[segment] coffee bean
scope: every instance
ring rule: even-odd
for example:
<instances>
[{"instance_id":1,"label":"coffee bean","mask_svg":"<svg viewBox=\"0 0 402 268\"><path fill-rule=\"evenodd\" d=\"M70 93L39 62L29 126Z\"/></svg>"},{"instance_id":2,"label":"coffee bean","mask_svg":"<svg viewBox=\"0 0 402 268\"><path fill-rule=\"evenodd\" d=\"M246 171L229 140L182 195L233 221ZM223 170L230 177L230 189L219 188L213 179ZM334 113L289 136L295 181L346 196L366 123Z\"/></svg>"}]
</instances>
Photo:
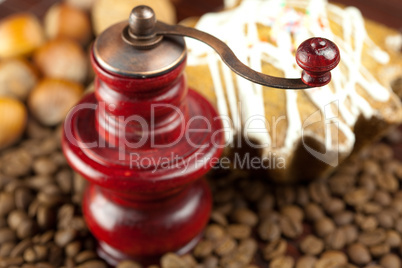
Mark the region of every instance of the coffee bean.
<instances>
[{"instance_id":1,"label":"coffee bean","mask_svg":"<svg viewBox=\"0 0 402 268\"><path fill-rule=\"evenodd\" d=\"M215 210L221 213L226 216L228 216L234 209L234 204L232 203L225 203L223 204L215 204Z\"/></svg>"},{"instance_id":2,"label":"coffee bean","mask_svg":"<svg viewBox=\"0 0 402 268\"><path fill-rule=\"evenodd\" d=\"M116 267L117 268L142 268L143 266L138 263L134 261L133 261L125 260L127 261L123 261L119 263ZM191 267L190 265L189 267Z\"/></svg>"},{"instance_id":3,"label":"coffee bean","mask_svg":"<svg viewBox=\"0 0 402 268\"><path fill-rule=\"evenodd\" d=\"M323 217L315 222L314 226L315 228L315 232L316 232L318 236L323 237L333 232L335 229L336 228L334 223L331 219L327 217Z\"/></svg>"},{"instance_id":4,"label":"coffee bean","mask_svg":"<svg viewBox=\"0 0 402 268\"><path fill-rule=\"evenodd\" d=\"M344 229L340 228L336 229L325 237L325 241L327 248L337 250L341 250L345 245L347 240L345 234Z\"/></svg>"},{"instance_id":5,"label":"coffee bean","mask_svg":"<svg viewBox=\"0 0 402 268\"><path fill-rule=\"evenodd\" d=\"M57 217L59 221L58 226L58 228L66 228L71 227L71 224L74 217L75 212L75 208L74 205L70 204L64 204L59 208Z\"/></svg>"},{"instance_id":6,"label":"coffee bean","mask_svg":"<svg viewBox=\"0 0 402 268\"><path fill-rule=\"evenodd\" d=\"M53 243L48 243L48 256L49 256L48 260L49 264L59 267L62 262L63 250L59 247Z\"/></svg>"},{"instance_id":7,"label":"coffee bean","mask_svg":"<svg viewBox=\"0 0 402 268\"><path fill-rule=\"evenodd\" d=\"M380 265L385 268L397 268L401 267L401 258L394 254L388 254L384 256L380 259Z\"/></svg>"},{"instance_id":8,"label":"coffee bean","mask_svg":"<svg viewBox=\"0 0 402 268\"><path fill-rule=\"evenodd\" d=\"M310 203L306 205L304 209L305 211L306 217L308 220L313 222L318 220L325 216L325 215L322 208L317 204L315 203Z\"/></svg>"},{"instance_id":9,"label":"coffee bean","mask_svg":"<svg viewBox=\"0 0 402 268\"><path fill-rule=\"evenodd\" d=\"M363 169L365 173L366 173L373 176L374 175L376 175L380 173L381 169L380 165L375 161L370 159L367 159L363 161L362 166Z\"/></svg>"},{"instance_id":10,"label":"coffee bean","mask_svg":"<svg viewBox=\"0 0 402 268\"><path fill-rule=\"evenodd\" d=\"M18 238L20 239L24 239L32 236L37 233L38 229L36 222L35 222L31 219L26 219L18 225L16 232Z\"/></svg>"},{"instance_id":11,"label":"coffee bean","mask_svg":"<svg viewBox=\"0 0 402 268\"><path fill-rule=\"evenodd\" d=\"M164 268L187 268L186 265L186 264L180 257L175 254L171 253L166 253L168 254L163 255L161 259L161 267Z\"/></svg>"},{"instance_id":12,"label":"coffee bean","mask_svg":"<svg viewBox=\"0 0 402 268\"><path fill-rule=\"evenodd\" d=\"M47 231L40 236L39 243L41 244L45 244L51 240L52 240L54 236L54 231L52 230L48 230L50 231Z\"/></svg>"},{"instance_id":13,"label":"coffee bean","mask_svg":"<svg viewBox=\"0 0 402 268\"><path fill-rule=\"evenodd\" d=\"M15 243L10 241L8 242L1 243L0 248L0 258L5 257L10 257L10 255L12 251L15 246Z\"/></svg>"},{"instance_id":14,"label":"coffee bean","mask_svg":"<svg viewBox=\"0 0 402 268\"><path fill-rule=\"evenodd\" d=\"M376 160L380 162L386 162L392 159L393 155L393 151L391 147L383 143L379 143L375 145L374 145L372 149L371 150L371 156Z\"/></svg>"},{"instance_id":15,"label":"coffee bean","mask_svg":"<svg viewBox=\"0 0 402 268\"><path fill-rule=\"evenodd\" d=\"M35 139L39 139L47 137L51 135L52 133L52 131L48 128L42 126L37 122L32 119L29 119L27 123L27 127L26 132L29 138Z\"/></svg>"},{"instance_id":16,"label":"coffee bean","mask_svg":"<svg viewBox=\"0 0 402 268\"><path fill-rule=\"evenodd\" d=\"M339 226L341 226L349 224L353 222L355 214L351 211L347 210L336 213L336 214L333 215L333 219L335 223Z\"/></svg>"},{"instance_id":17,"label":"coffee bean","mask_svg":"<svg viewBox=\"0 0 402 268\"><path fill-rule=\"evenodd\" d=\"M249 264L252 260L254 256L257 251L258 247L257 243L254 239L250 238L245 238L247 239L243 239L235 250L234 254L236 260L245 265L245 264Z\"/></svg>"},{"instance_id":18,"label":"coffee bean","mask_svg":"<svg viewBox=\"0 0 402 268\"><path fill-rule=\"evenodd\" d=\"M0 172L0 190L4 190L5 186L6 186L13 181L14 181L17 179L11 176L7 176L5 175ZM0 165L0 171L1 169L1 163Z\"/></svg>"},{"instance_id":19,"label":"coffee bean","mask_svg":"<svg viewBox=\"0 0 402 268\"><path fill-rule=\"evenodd\" d=\"M285 254L287 248L287 244L286 240L282 239L278 239L270 242L263 248L263 253L264 259L269 261L270 260L278 256Z\"/></svg>"},{"instance_id":20,"label":"coffee bean","mask_svg":"<svg viewBox=\"0 0 402 268\"><path fill-rule=\"evenodd\" d=\"M373 216L370 216L362 217L360 222L358 215L357 217L356 215L355 220L356 222L363 231L373 231L377 228L378 224L377 218Z\"/></svg>"},{"instance_id":21,"label":"coffee bean","mask_svg":"<svg viewBox=\"0 0 402 268\"><path fill-rule=\"evenodd\" d=\"M56 138L52 136L51 136L42 140L38 145L39 149L38 147L35 151L30 153L36 156L43 156L48 155L52 153L58 149L58 143Z\"/></svg>"},{"instance_id":22,"label":"coffee bean","mask_svg":"<svg viewBox=\"0 0 402 268\"><path fill-rule=\"evenodd\" d=\"M82 246L81 242L79 241L75 241L71 242L65 246L65 252L66 256L70 257L71 258L75 257L80 251Z\"/></svg>"},{"instance_id":23,"label":"coffee bean","mask_svg":"<svg viewBox=\"0 0 402 268\"><path fill-rule=\"evenodd\" d=\"M30 203L34 200L34 196L31 190L26 187L21 187L17 189L16 189L14 194L15 200L15 205L17 209L26 210L28 209Z\"/></svg>"},{"instance_id":24,"label":"coffee bean","mask_svg":"<svg viewBox=\"0 0 402 268\"><path fill-rule=\"evenodd\" d=\"M355 183L355 179L354 176L349 175L345 174L337 174L328 179L328 181L329 187L331 192L336 195L343 195L350 191L353 187Z\"/></svg>"},{"instance_id":25,"label":"coffee bean","mask_svg":"<svg viewBox=\"0 0 402 268\"><path fill-rule=\"evenodd\" d=\"M365 246L361 243L355 243L348 246L347 251L348 255L353 262L359 265L361 265L368 264L371 260L370 252L369 251L366 246Z\"/></svg>"},{"instance_id":26,"label":"coffee bean","mask_svg":"<svg viewBox=\"0 0 402 268\"><path fill-rule=\"evenodd\" d=\"M202 240L196 245L193 251L194 256L198 258L204 258L211 254L213 250L213 245L211 241L209 240Z\"/></svg>"},{"instance_id":27,"label":"coffee bean","mask_svg":"<svg viewBox=\"0 0 402 268\"><path fill-rule=\"evenodd\" d=\"M79 233L83 234L87 233L88 229L84 219L83 218L83 217L78 216L74 216L71 220L71 228L75 230L81 232Z\"/></svg>"},{"instance_id":28,"label":"coffee bean","mask_svg":"<svg viewBox=\"0 0 402 268\"><path fill-rule=\"evenodd\" d=\"M350 224L348 224L341 227L343 229L345 236L345 240L346 244L349 244L355 242L358 238L359 232L357 226Z\"/></svg>"},{"instance_id":29,"label":"coffee bean","mask_svg":"<svg viewBox=\"0 0 402 268\"><path fill-rule=\"evenodd\" d=\"M67 160L66 159L63 153L59 151L55 151L51 153L50 158L58 167L64 167L68 166ZM68 170L71 172L71 170L69 169L65 169Z\"/></svg>"},{"instance_id":30,"label":"coffee bean","mask_svg":"<svg viewBox=\"0 0 402 268\"><path fill-rule=\"evenodd\" d=\"M24 260L29 263L31 263L36 262L37 258L36 254L33 248L28 248L24 251L23 256Z\"/></svg>"},{"instance_id":31,"label":"coffee bean","mask_svg":"<svg viewBox=\"0 0 402 268\"><path fill-rule=\"evenodd\" d=\"M296 202L298 205L303 207L309 203L310 199L307 188L303 187L298 187L300 188L296 188Z\"/></svg>"},{"instance_id":32,"label":"coffee bean","mask_svg":"<svg viewBox=\"0 0 402 268\"><path fill-rule=\"evenodd\" d=\"M222 213L220 211L214 210L211 214L210 219L216 223L217 223L223 226L226 226L228 223L226 216Z\"/></svg>"},{"instance_id":33,"label":"coffee bean","mask_svg":"<svg viewBox=\"0 0 402 268\"><path fill-rule=\"evenodd\" d=\"M66 259L64 261L64 267L67 268L74 268L75 266L75 262L72 258L66 257Z\"/></svg>"},{"instance_id":34,"label":"coffee bean","mask_svg":"<svg viewBox=\"0 0 402 268\"><path fill-rule=\"evenodd\" d=\"M22 149L16 149L10 151L3 156L1 160L2 164L2 170L5 175L17 177L26 175L30 172L33 160L32 157L26 150Z\"/></svg>"},{"instance_id":35,"label":"coffee bean","mask_svg":"<svg viewBox=\"0 0 402 268\"><path fill-rule=\"evenodd\" d=\"M258 229L258 233L261 239L268 241L271 241L279 239L281 235L281 230L278 224L275 222L266 219L259 225Z\"/></svg>"},{"instance_id":36,"label":"coffee bean","mask_svg":"<svg viewBox=\"0 0 402 268\"><path fill-rule=\"evenodd\" d=\"M37 212L37 220L38 226L42 229L49 229L53 228L56 224L56 214L53 208L49 207L46 205L39 205Z\"/></svg>"},{"instance_id":37,"label":"coffee bean","mask_svg":"<svg viewBox=\"0 0 402 268\"><path fill-rule=\"evenodd\" d=\"M10 267L14 265L18 267L18 266L22 265L24 261L22 257L2 257L4 258L0 258L0 267Z\"/></svg>"},{"instance_id":38,"label":"coffee bean","mask_svg":"<svg viewBox=\"0 0 402 268\"><path fill-rule=\"evenodd\" d=\"M187 266L188 267L193 267L197 266L197 262L192 255L188 254L184 254L186 255L181 256L181 258L185 263Z\"/></svg>"},{"instance_id":39,"label":"coffee bean","mask_svg":"<svg viewBox=\"0 0 402 268\"><path fill-rule=\"evenodd\" d=\"M366 173L364 173L359 177L358 182L359 189L360 188L364 189L369 193L373 193L378 189L375 178L371 175ZM353 189L353 185L352 185L350 189Z\"/></svg>"},{"instance_id":40,"label":"coffee bean","mask_svg":"<svg viewBox=\"0 0 402 268\"><path fill-rule=\"evenodd\" d=\"M322 204L326 212L332 215L342 211L345 209L345 205L344 201L338 198L331 198Z\"/></svg>"},{"instance_id":41,"label":"coffee bean","mask_svg":"<svg viewBox=\"0 0 402 268\"><path fill-rule=\"evenodd\" d=\"M304 213L302 209L299 207L295 205L284 205L280 210L281 214L286 216L290 218L293 221L303 221L304 217Z\"/></svg>"},{"instance_id":42,"label":"coffee bean","mask_svg":"<svg viewBox=\"0 0 402 268\"><path fill-rule=\"evenodd\" d=\"M385 207L390 205L392 201L392 199L391 195L387 192L383 190L377 190L374 194L373 199L376 203L380 205Z\"/></svg>"},{"instance_id":43,"label":"coffee bean","mask_svg":"<svg viewBox=\"0 0 402 268\"><path fill-rule=\"evenodd\" d=\"M7 227L7 220L5 218L1 217L0 218L0 228Z\"/></svg>"},{"instance_id":44,"label":"coffee bean","mask_svg":"<svg viewBox=\"0 0 402 268\"><path fill-rule=\"evenodd\" d=\"M395 229L397 232L402 233L402 217L400 218L398 218L395 222Z\"/></svg>"},{"instance_id":45,"label":"coffee bean","mask_svg":"<svg viewBox=\"0 0 402 268\"><path fill-rule=\"evenodd\" d=\"M33 169L36 174L41 175L51 175L55 173L57 171L58 167L50 158L46 157L39 157L33 161Z\"/></svg>"},{"instance_id":46,"label":"coffee bean","mask_svg":"<svg viewBox=\"0 0 402 268\"><path fill-rule=\"evenodd\" d=\"M243 209L238 209L233 212L232 217L235 222L238 223L244 224L253 227L258 223L258 218L256 214L250 210L249 209L241 208Z\"/></svg>"},{"instance_id":47,"label":"coffee bean","mask_svg":"<svg viewBox=\"0 0 402 268\"><path fill-rule=\"evenodd\" d=\"M4 191L9 193L14 194L17 189L23 187L24 187L24 185L23 180L22 180L17 179L10 182L4 187ZM15 202L14 203L15 205Z\"/></svg>"},{"instance_id":48,"label":"coffee bean","mask_svg":"<svg viewBox=\"0 0 402 268\"><path fill-rule=\"evenodd\" d=\"M52 207L57 205L61 203L62 199L62 194L60 190L56 185L48 184L39 192L37 196L38 200L41 204L46 205Z\"/></svg>"},{"instance_id":49,"label":"coffee bean","mask_svg":"<svg viewBox=\"0 0 402 268\"><path fill-rule=\"evenodd\" d=\"M322 181L313 181L309 186L309 190L310 196L313 201L317 203L321 203L327 201L330 197L330 192L328 186Z\"/></svg>"},{"instance_id":50,"label":"coffee bean","mask_svg":"<svg viewBox=\"0 0 402 268\"><path fill-rule=\"evenodd\" d=\"M211 224L210 226L209 224L205 230L205 237L210 240L215 241L222 239L224 237L225 233L224 229L220 226L216 224Z\"/></svg>"},{"instance_id":51,"label":"coffee bean","mask_svg":"<svg viewBox=\"0 0 402 268\"><path fill-rule=\"evenodd\" d=\"M375 229L377 230L366 232L360 233L358 239L359 242L366 246L372 246L377 245L385 241L386 237L386 232L382 229Z\"/></svg>"},{"instance_id":52,"label":"coffee bean","mask_svg":"<svg viewBox=\"0 0 402 268\"><path fill-rule=\"evenodd\" d=\"M293 268L294 264L294 260L292 257L288 256L279 256L272 259L272 261L270 263L270 267L273 268Z\"/></svg>"},{"instance_id":53,"label":"coffee bean","mask_svg":"<svg viewBox=\"0 0 402 268\"><path fill-rule=\"evenodd\" d=\"M105 268L109 267L102 261L98 260L93 260L86 262L75 267L78 268ZM181 266L164 266L162 265L163 268L174 268L172 267L180 268L185 267Z\"/></svg>"},{"instance_id":54,"label":"coffee bean","mask_svg":"<svg viewBox=\"0 0 402 268\"><path fill-rule=\"evenodd\" d=\"M393 227L394 225L394 219L393 215L386 210L384 211L382 211L376 214L376 218L378 222L379 226L385 229L389 229Z\"/></svg>"},{"instance_id":55,"label":"coffee bean","mask_svg":"<svg viewBox=\"0 0 402 268\"><path fill-rule=\"evenodd\" d=\"M28 264L26 263L22 265L21 268L36 268L36 265L32 264Z\"/></svg>"},{"instance_id":56,"label":"coffee bean","mask_svg":"<svg viewBox=\"0 0 402 268\"><path fill-rule=\"evenodd\" d=\"M361 161L355 158L350 158L349 161L345 161L340 165L338 167L338 172L336 173L349 175L353 176L357 174L360 170L361 166Z\"/></svg>"},{"instance_id":57,"label":"coffee bean","mask_svg":"<svg viewBox=\"0 0 402 268\"><path fill-rule=\"evenodd\" d=\"M32 176L34 177L29 177L25 179L24 183L31 188L38 191L44 188L45 186L50 185L54 183L54 180L49 176Z\"/></svg>"},{"instance_id":58,"label":"coffee bean","mask_svg":"<svg viewBox=\"0 0 402 268\"><path fill-rule=\"evenodd\" d=\"M357 188L347 193L344 197L345 200L348 205L355 206L361 206L365 204L370 198L371 197L369 192L364 188Z\"/></svg>"},{"instance_id":59,"label":"coffee bean","mask_svg":"<svg viewBox=\"0 0 402 268\"><path fill-rule=\"evenodd\" d=\"M296 193L293 187L287 186L281 186L283 187L279 187L275 188L276 203L278 207L283 207L281 206L289 205L294 203L296 198Z\"/></svg>"},{"instance_id":60,"label":"coffee bean","mask_svg":"<svg viewBox=\"0 0 402 268\"><path fill-rule=\"evenodd\" d=\"M343 252L339 251L331 250L323 253L320 258L319 258L315 264L315 268L319 268L338 267L342 267L346 265L347 263L347 258L346 256Z\"/></svg>"},{"instance_id":61,"label":"coffee bean","mask_svg":"<svg viewBox=\"0 0 402 268\"><path fill-rule=\"evenodd\" d=\"M32 242L31 239L27 238L18 243L12 250L9 255L11 257L15 257L22 256L22 255L26 249L32 246Z\"/></svg>"},{"instance_id":62,"label":"coffee bean","mask_svg":"<svg viewBox=\"0 0 402 268\"><path fill-rule=\"evenodd\" d=\"M401 245L401 237L399 233L394 230L387 230L386 233L386 239L385 241L391 248L395 248Z\"/></svg>"},{"instance_id":63,"label":"coffee bean","mask_svg":"<svg viewBox=\"0 0 402 268\"><path fill-rule=\"evenodd\" d=\"M227 227L227 231L229 235L233 238L238 239L244 239L250 236L251 234L251 230L250 226L242 224L232 224Z\"/></svg>"},{"instance_id":64,"label":"coffee bean","mask_svg":"<svg viewBox=\"0 0 402 268\"><path fill-rule=\"evenodd\" d=\"M395 176L391 173L384 173L376 176L376 182L379 187L384 190L389 192L394 193L399 189L399 182Z\"/></svg>"},{"instance_id":65,"label":"coffee bean","mask_svg":"<svg viewBox=\"0 0 402 268\"><path fill-rule=\"evenodd\" d=\"M309 255L306 255L301 257L297 260L295 268L314 268L317 261L317 258Z\"/></svg>"},{"instance_id":66,"label":"coffee bean","mask_svg":"<svg viewBox=\"0 0 402 268\"><path fill-rule=\"evenodd\" d=\"M282 234L287 237L290 238L294 239L300 236L303 232L303 226L301 221L295 221L293 220L289 217L285 215L282 215L280 218L280 226Z\"/></svg>"},{"instance_id":67,"label":"coffee bean","mask_svg":"<svg viewBox=\"0 0 402 268\"><path fill-rule=\"evenodd\" d=\"M372 202L368 202L364 204L362 208L362 212L364 212L366 214L376 214L382 211L383 210L382 206L378 203Z\"/></svg>"},{"instance_id":68,"label":"coffee bean","mask_svg":"<svg viewBox=\"0 0 402 268\"><path fill-rule=\"evenodd\" d=\"M72 192L73 184L73 174L71 170L67 168L65 168L61 170L56 174L56 181L61 191L65 194L69 194Z\"/></svg>"},{"instance_id":69,"label":"coffee bean","mask_svg":"<svg viewBox=\"0 0 402 268\"><path fill-rule=\"evenodd\" d=\"M71 229L61 229L63 230L58 230L55 234L54 240L57 246L58 245L60 247L64 247L69 243L74 240L77 234L77 233L75 230Z\"/></svg>"},{"instance_id":70,"label":"coffee bean","mask_svg":"<svg viewBox=\"0 0 402 268\"><path fill-rule=\"evenodd\" d=\"M400 215L402 215L402 198L398 198L397 200L396 198L391 202L390 207Z\"/></svg>"},{"instance_id":71,"label":"coffee bean","mask_svg":"<svg viewBox=\"0 0 402 268\"><path fill-rule=\"evenodd\" d=\"M218 267L218 263L219 261L217 257L213 256L209 256L207 257L203 260L203 264L205 268L216 268Z\"/></svg>"},{"instance_id":72,"label":"coffee bean","mask_svg":"<svg viewBox=\"0 0 402 268\"><path fill-rule=\"evenodd\" d=\"M236 248L237 244L235 240L228 236L226 236L224 237L218 241L214 250L214 251L218 256L222 256L226 255L230 253Z\"/></svg>"},{"instance_id":73,"label":"coffee bean","mask_svg":"<svg viewBox=\"0 0 402 268\"><path fill-rule=\"evenodd\" d=\"M388 254L390 251L390 245L386 243L383 243L373 246L370 247L369 250L372 256L376 258L383 256L386 254Z\"/></svg>"},{"instance_id":74,"label":"coffee bean","mask_svg":"<svg viewBox=\"0 0 402 268\"><path fill-rule=\"evenodd\" d=\"M48 249L46 246L40 245L34 245L33 248L35 252L37 261L45 261L43 260L47 259Z\"/></svg>"},{"instance_id":75,"label":"coffee bean","mask_svg":"<svg viewBox=\"0 0 402 268\"><path fill-rule=\"evenodd\" d=\"M13 210L8 216L7 221L8 225L11 229L15 231L21 223L28 219L29 217L25 211L21 210Z\"/></svg>"},{"instance_id":76,"label":"coffee bean","mask_svg":"<svg viewBox=\"0 0 402 268\"><path fill-rule=\"evenodd\" d=\"M93 260L97 258L97 256L95 252L90 250L85 250L76 255L75 258L76 263L78 263L78 264L86 262L90 260Z\"/></svg>"},{"instance_id":77,"label":"coffee bean","mask_svg":"<svg viewBox=\"0 0 402 268\"><path fill-rule=\"evenodd\" d=\"M321 253L324 248L324 242L320 239L316 237L313 235L307 235L300 243L300 250L304 253L310 255L317 255Z\"/></svg>"},{"instance_id":78,"label":"coffee bean","mask_svg":"<svg viewBox=\"0 0 402 268\"><path fill-rule=\"evenodd\" d=\"M6 227L2 227L4 228L0 228L0 245L6 242L15 242L16 238L15 232L10 229Z\"/></svg>"},{"instance_id":79,"label":"coffee bean","mask_svg":"<svg viewBox=\"0 0 402 268\"><path fill-rule=\"evenodd\" d=\"M275 205L275 199L273 195L269 193L266 193L259 201L257 207L258 205L258 209L259 213L263 213L264 214L268 212L272 211Z\"/></svg>"},{"instance_id":80,"label":"coffee bean","mask_svg":"<svg viewBox=\"0 0 402 268\"><path fill-rule=\"evenodd\" d=\"M15 207L14 196L12 193L6 192L1 192L0 195L0 216L5 216L12 211Z\"/></svg>"}]
</instances>

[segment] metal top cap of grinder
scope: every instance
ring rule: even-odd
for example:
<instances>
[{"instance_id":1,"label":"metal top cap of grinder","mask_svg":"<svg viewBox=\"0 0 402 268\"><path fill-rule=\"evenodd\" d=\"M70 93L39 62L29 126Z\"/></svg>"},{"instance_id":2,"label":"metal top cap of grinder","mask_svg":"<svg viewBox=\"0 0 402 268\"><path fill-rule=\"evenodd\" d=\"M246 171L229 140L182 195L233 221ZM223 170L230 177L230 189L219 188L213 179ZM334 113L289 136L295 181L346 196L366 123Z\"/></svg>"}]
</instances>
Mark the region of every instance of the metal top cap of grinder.
<instances>
[{"instance_id":1,"label":"metal top cap of grinder","mask_svg":"<svg viewBox=\"0 0 402 268\"><path fill-rule=\"evenodd\" d=\"M183 37L179 36L168 36L156 35L154 30L157 22L154 11L147 6L137 6L131 11L128 22L125 21L115 24L104 31L96 40L93 47L95 58L102 68L107 71L125 76L134 77L154 77L168 72L178 66L186 58L186 49Z\"/></svg>"}]
</instances>

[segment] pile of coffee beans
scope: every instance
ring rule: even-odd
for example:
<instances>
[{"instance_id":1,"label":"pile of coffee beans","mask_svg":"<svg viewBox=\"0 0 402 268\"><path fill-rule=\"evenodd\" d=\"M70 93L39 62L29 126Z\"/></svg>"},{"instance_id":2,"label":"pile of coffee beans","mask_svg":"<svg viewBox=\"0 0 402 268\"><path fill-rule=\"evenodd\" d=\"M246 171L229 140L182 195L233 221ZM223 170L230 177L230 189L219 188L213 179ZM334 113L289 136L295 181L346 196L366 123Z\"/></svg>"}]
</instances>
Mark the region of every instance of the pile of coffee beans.
<instances>
[{"instance_id":1,"label":"pile of coffee beans","mask_svg":"<svg viewBox=\"0 0 402 268\"><path fill-rule=\"evenodd\" d=\"M402 191L400 185L402 178L402 163L395 159L391 147L382 142L369 148L359 156L350 159L338 168L335 174L324 180L314 180L306 184L290 185L277 185L269 184L266 179L254 178L248 174L232 173L220 178L210 179L214 194L214 209L203 239L195 248L192 255L204 268L223 267L237 268L244 267L258 267L287 268L370 267L401 268L402 242Z\"/></svg>"},{"instance_id":2,"label":"pile of coffee beans","mask_svg":"<svg viewBox=\"0 0 402 268\"><path fill-rule=\"evenodd\" d=\"M170 252L162 257L159 265L153 265L148 268L256 268L260 267L287 268L380 267L391 268L401 267L402 241L402 191L400 187L402 179L402 163L395 159L391 147L383 143L379 143L341 165L333 175L324 180L313 180L305 184L285 185L273 185L265 178L259 178L243 171L221 171L210 175L209 181L213 190L214 204L210 221L201 240L190 253L182 257ZM85 180L73 172L66 162L60 148L61 129L45 128L31 120L23 140L16 146L0 151L0 267L46 268L60 267L100 268L108 266L96 254L96 244L83 219L81 209L82 194L85 187ZM117 268L141 268L141 264L131 261L122 261Z\"/></svg>"}]
</instances>

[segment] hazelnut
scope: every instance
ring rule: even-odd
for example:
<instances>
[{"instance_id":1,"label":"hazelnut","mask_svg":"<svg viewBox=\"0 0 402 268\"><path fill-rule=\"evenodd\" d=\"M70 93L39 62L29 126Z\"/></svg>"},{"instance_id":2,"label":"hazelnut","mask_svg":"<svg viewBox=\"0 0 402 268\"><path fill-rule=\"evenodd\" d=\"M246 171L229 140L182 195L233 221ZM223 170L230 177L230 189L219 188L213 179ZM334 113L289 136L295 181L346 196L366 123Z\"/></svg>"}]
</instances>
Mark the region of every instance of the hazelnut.
<instances>
[{"instance_id":1,"label":"hazelnut","mask_svg":"<svg viewBox=\"0 0 402 268\"><path fill-rule=\"evenodd\" d=\"M172 3L168 0L121 0L117 1L109 0L97 0L92 9L92 20L95 33L97 35L104 31L108 27L120 21L127 20L131 11L135 6L140 5L147 5L151 7L155 12L157 19L164 22L172 24L176 23L176 16L174 7Z\"/></svg>"},{"instance_id":2,"label":"hazelnut","mask_svg":"<svg viewBox=\"0 0 402 268\"><path fill-rule=\"evenodd\" d=\"M83 88L82 85L77 83L59 79L45 78L37 84L31 93L28 100L28 105L33 115L43 124L49 126L57 125L63 121L68 112L80 99L83 92Z\"/></svg>"},{"instance_id":3,"label":"hazelnut","mask_svg":"<svg viewBox=\"0 0 402 268\"><path fill-rule=\"evenodd\" d=\"M16 142L21 136L24 131L26 125L27 117L27 112L25 106L18 100L4 97L0 97L0 149L4 148Z\"/></svg>"},{"instance_id":4,"label":"hazelnut","mask_svg":"<svg viewBox=\"0 0 402 268\"><path fill-rule=\"evenodd\" d=\"M35 85L38 79L36 70L29 62L21 58L13 58L4 61L0 63L0 96L12 97L24 101L27 97L30 91Z\"/></svg>"},{"instance_id":5,"label":"hazelnut","mask_svg":"<svg viewBox=\"0 0 402 268\"><path fill-rule=\"evenodd\" d=\"M0 21L0 58L14 57L17 56L27 55L33 52L37 48L42 45L45 40L43 30L39 21L36 17L30 14L21 13L6 17Z\"/></svg>"},{"instance_id":6,"label":"hazelnut","mask_svg":"<svg viewBox=\"0 0 402 268\"><path fill-rule=\"evenodd\" d=\"M74 41L66 39L56 39L48 42L35 52L34 57L34 61L37 66L44 75L51 78L58 78L82 83L86 80L88 71L88 62L86 54L81 47Z\"/></svg>"},{"instance_id":7,"label":"hazelnut","mask_svg":"<svg viewBox=\"0 0 402 268\"><path fill-rule=\"evenodd\" d=\"M82 10L66 4L55 4L48 10L45 16L44 22L46 35L50 39L52 39L60 37L72 39L78 42L83 45L86 45L92 37L92 33L89 16L86 12Z\"/></svg>"}]
</instances>

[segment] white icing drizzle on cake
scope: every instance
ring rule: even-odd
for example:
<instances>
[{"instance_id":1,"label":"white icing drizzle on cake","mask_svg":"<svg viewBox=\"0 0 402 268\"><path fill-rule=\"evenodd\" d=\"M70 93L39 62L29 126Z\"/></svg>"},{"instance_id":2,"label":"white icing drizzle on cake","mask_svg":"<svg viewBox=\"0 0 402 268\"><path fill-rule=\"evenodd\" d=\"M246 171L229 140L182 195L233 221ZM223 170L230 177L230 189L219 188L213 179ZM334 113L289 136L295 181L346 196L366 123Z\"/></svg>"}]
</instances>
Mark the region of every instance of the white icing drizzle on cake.
<instances>
[{"instance_id":1,"label":"white icing drizzle on cake","mask_svg":"<svg viewBox=\"0 0 402 268\"><path fill-rule=\"evenodd\" d=\"M352 129L361 113L367 119L378 114L370 105L371 104L356 92L356 84L364 89L375 102L387 102L390 97L390 91L379 83L362 64L363 47L368 48L374 60L381 64L386 64L389 60L388 54L379 48L368 36L364 26L364 20L359 10L353 7L343 8L330 4L323 0L243 0L238 7L223 12L206 14L198 22L196 28L214 35L228 44L241 61L257 71L261 71L262 61L267 62L283 72L285 77L290 78L300 77L301 69L295 65L294 53L299 43L313 36L324 37L334 41L339 47L341 54L341 63L347 71L345 75L340 68L333 69L331 86L309 89L305 91L325 119L325 123L335 123L346 138L346 143L339 144L339 148L332 148L330 131L325 131L327 150L337 149L347 153L352 150L355 140ZM238 134L242 126L246 134L264 144L268 151L272 149L265 145L272 143L266 124L264 103L262 87L237 76L235 86L232 80L232 75L228 68L220 63L220 59L211 48L200 42L186 39L189 50L188 65L193 66L207 64L210 70L217 99L217 107L220 114L226 116L231 115L234 132ZM301 134L303 126L298 108L296 91L288 90L286 94L286 112L288 127L283 148L277 148L281 153L290 154ZM257 23L271 28L271 39L274 44L258 39ZM330 29L328 16L342 28L343 37L336 36ZM227 135L227 141L231 142L233 137ZM331 106L337 107L336 113L332 111ZM225 88L227 100L223 100ZM219 75L222 67L223 79ZM304 12L294 8L303 8Z\"/></svg>"},{"instance_id":2,"label":"white icing drizzle on cake","mask_svg":"<svg viewBox=\"0 0 402 268\"><path fill-rule=\"evenodd\" d=\"M398 34L396 35L392 35L387 37L386 40L386 44L388 48L396 52L398 52L402 51L402 34Z\"/></svg>"}]
</instances>

